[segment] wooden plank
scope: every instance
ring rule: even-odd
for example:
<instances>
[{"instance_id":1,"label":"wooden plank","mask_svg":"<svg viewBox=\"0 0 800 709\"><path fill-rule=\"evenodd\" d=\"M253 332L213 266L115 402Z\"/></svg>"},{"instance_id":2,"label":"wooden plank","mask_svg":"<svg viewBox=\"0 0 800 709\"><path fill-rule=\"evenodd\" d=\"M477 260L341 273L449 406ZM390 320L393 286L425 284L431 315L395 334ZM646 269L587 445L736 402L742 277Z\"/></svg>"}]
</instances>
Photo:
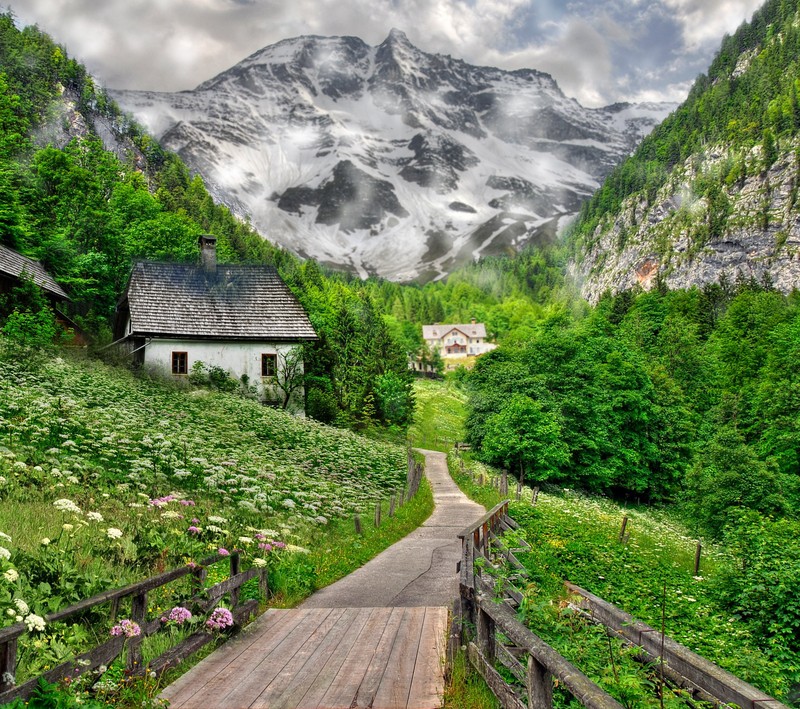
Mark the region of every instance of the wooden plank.
<instances>
[{"instance_id":1,"label":"wooden plank","mask_svg":"<svg viewBox=\"0 0 800 709\"><path fill-rule=\"evenodd\" d=\"M370 616L358 636L351 650L347 655L332 683L319 702L319 707L327 707L350 706L356 696L369 667L371 661L393 615L397 615L400 609L380 608L373 608ZM398 617L398 623L402 613Z\"/></svg>"},{"instance_id":2,"label":"wooden plank","mask_svg":"<svg viewBox=\"0 0 800 709\"><path fill-rule=\"evenodd\" d=\"M239 668L237 675L238 683L233 687L229 681L225 691L212 695L206 694L204 703L197 705L198 709L205 709L212 706L223 707L247 707L260 696L265 689L292 659L297 652L315 632L330 614L332 609L299 610L300 621L293 631L276 644L270 644L269 652L262 650L257 643L250 647L250 651L242 655L237 661Z\"/></svg>"},{"instance_id":3,"label":"wooden plank","mask_svg":"<svg viewBox=\"0 0 800 709\"><path fill-rule=\"evenodd\" d=\"M468 656L471 663L484 679L504 709L528 709L522 701L503 679L502 677L485 658L475 643L470 643L468 647Z\"/></svg>"},{"instance_id":4,"label":"wooden plank","mask_svg":"<svg viewBox=\"0 0 800 709\"><path fill-rule=\"evenodd\" d=\"M256 644L263 651L268 651L270 642L277 644L300 622L301 615L299 610L268 610L255 624L205 658L193 668L164 689L159 698L169 700L171 708L176 709L197 701L195 697L198 693L205 697L223 692L224 688L235 681L234 676L242 670L237 660Z\"/></svg>"},{"instance_id":5,"label":"wooden plank","mask_svg":"<svg viewBox=\"0 0 800 709\"><path fill-rule=\"evenodd\" d=\"M369 616L363 609L355 608L343 609L335 625L317 645L313 652L301 669L292 676L290 684L279 696L269 703L269 709L297 709L300 700L304 698L319 677L328 660L335 659L341 664L344 659L343 652L349 651L363 624ZM333 678L329 671L327 678L322 681L323 686L320 696L326 690ZM347 638L351 639L345 648L340 648L341 643ZM253 706L259 706L258 702Z\"/></svg>"},{"instance_id":6,"label":"wooden plank","mask_svg":"<svg viewBox=\"0 0 800 709\"><path fill-rule=\"evenodd\" d=\"M396 635L384 672L372 703L368 705L373 709L396 709L400 707L406 707L413 679L425 616L425 607L406 608L402 623ZM359 692L359 701L362 693Z\"/></svg>"},{"instance_id":7,"label":"wooden plank","mask_svg":"<svg viewBox=\"0 0 800 709\"><path fill-rule=\"evenodd\" d=\"M322 702L325 695L332 686L351 650L355 644L373 613L375 609L365 608L349 609L344 618L350 624L336 648L331 651L328 658L321 667L317 677L311 683L303 696L297 698L296 709L315 709L320 706L325 706ZM354 610L355 616L351 615Z\"/></svg>"},{"instance_id":8,"label":"wooden plank","mask_svg":"<svg viewBox=\"0 0 800 709\"><path fill-rule=\"evenodd\" d=\"M335 630L346 609L342 608L332 609L316 629L306 638L302 642L283 667L266 686L265 688L249 706L253 709L270 709L287 706L280 700L282 696L300 684L302 693L319 670L313 666L312 660L316 657L319 665L319 650L330 644L331 638L336 638Z\"/></svg>"},{"instance_id":9,"label":"wooden plank","mask_svg":"<svg viewBox=\"0 0 800 709\"><path fill-rule=\"evenodd\" d=\"M407 709L434 709L441 706L444 689L444 650L448 616L447 609L442 607L429 607L425 609L425 614L412 682L407 701Z\"/></svg>"},{"instance_id":10,"label":"wooden plank","mask_svg":"<svg viewBox=\"0 0 800 709\"><path fill-rule=\"evenodd\" d=\"M351 705L352 709L365 709L372 706L376 694L383 678L398 631L404 621L405 609L401 608L387 609L390 613L382 633L363 674Z\"/></svg>"}]
</instances>

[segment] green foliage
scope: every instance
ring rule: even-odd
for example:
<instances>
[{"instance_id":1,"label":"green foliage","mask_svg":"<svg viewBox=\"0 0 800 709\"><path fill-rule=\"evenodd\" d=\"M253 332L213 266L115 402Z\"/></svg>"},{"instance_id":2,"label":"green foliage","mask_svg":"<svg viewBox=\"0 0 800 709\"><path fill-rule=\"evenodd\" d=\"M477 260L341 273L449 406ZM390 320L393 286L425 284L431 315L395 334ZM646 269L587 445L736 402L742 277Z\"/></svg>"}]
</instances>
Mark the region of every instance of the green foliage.
<instances>
[{"instance_id":1,"label":"green foliage","mask_svg":"<svg viewBox=\"0 0 800 709\"><path fill-rule=\"evenodd\" d=\"M795 301L752 281L743 281L734 288L725 283L701 290L621 294L603 299L588 317L545 319L527 339L499 349L481 358L468 378L469 412L466 423L468 439L485 461L498 465L519 466L521 456L527 471L538 465L546 472L530 479L569 482L594 491L647 499L677 499L685 488L695 502L693 518L707 533L720 534L728 507L744 506L770 514L799 513L797 471L798 405L793 362L798 359L798 311Z\"/></svg>"},{"instance_id":2,"label":"green foliage","mask_svg":"<svg viewBox=\"0 0 800 709\"><path fill-rule=\"evenodd\" d=\"M800 526L796 520L767 518L753 510L739 510L737 515L730 514L725 540L736 556L736 562L726 566L714 585L719 603L727 607L736 618L749 623L766 642L769 654L790 670L789 675L795 683L800 682L800 600L796 592L800 579L800 548L797 543Z\"/></svg>"}]
</instances>

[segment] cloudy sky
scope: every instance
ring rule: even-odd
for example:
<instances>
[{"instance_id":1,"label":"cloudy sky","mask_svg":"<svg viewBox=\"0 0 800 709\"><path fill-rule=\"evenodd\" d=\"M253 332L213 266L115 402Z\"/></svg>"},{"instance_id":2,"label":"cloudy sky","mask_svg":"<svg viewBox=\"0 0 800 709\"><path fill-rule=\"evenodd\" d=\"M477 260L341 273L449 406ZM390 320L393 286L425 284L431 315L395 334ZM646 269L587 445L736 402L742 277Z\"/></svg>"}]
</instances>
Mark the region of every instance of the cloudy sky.
<instances>
[{"instance_id":1,"label":"cloudy sky","mask_svg":"<svg viewBox=\"0 0 800 709\"><path fill-rule=\"evenodd\" d=\"M475 64L513 69L527 67L551 73L566 93L591 107L623 100L683 100L695 76L706 70L725 33L731 33L761 5L763 0L377 0L370 2L352 0L4 0L22 24L39 24L107 86L120 89L187 90L229 67L260 48L286 38L305 34L358 36L370 44L379 44L393 26L404 31L412 42L425 52L448 54Z\"/></svg>"}]
</instances>

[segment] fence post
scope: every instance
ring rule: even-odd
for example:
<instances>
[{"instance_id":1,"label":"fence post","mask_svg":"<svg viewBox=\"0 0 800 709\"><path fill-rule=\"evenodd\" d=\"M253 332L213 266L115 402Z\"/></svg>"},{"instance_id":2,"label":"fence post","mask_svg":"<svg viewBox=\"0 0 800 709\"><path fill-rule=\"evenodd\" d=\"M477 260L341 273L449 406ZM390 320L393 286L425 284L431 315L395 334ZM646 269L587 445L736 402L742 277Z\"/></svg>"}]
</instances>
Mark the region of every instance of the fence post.
<instances>
[{"instance_id":1,"label":"fence post","mask_svg":"<svg viewBox=\"0 0 800 709\"><path fill-rule=\"evenodd\" d=\"M700 571L700 565L702 549L702 544L699 540L697 543L695 556L694 567L694 576L698 576Z\"/></svg>"},{"instance_id":2,"label":"fence post","mask_svg":"<svg viewBox=\"0 0 800 709\"><path fill-rule=\"evenodd\" d=\"M128 653L126 665L128 672L135 673L141 664L141 644L143 639L140 635L129 638L127 642L128 649ZM131 620L143 627L145 622L147 607L147 593L143 592L133 596L131 603Z\"/></svg>"},{"instance_id":3,"label":"fence post","mask_svg":"<svg viewBox=\"0 0 800 709\"><path fill-rule=\"evenodd\" d=\"M375 527L380 527L381 523L381 501L379 500L376 504L375 508L374 517L374 521Z\"/></svg>"},{"instance_id":4,"label":"fence post","mask_svg":"<svg viewBox=\"0 0 800 709\"><path fill-rule=\"evenodd\" d=\"M240 557L239 552L235 551L230 555L230 577L232 578L240 572ZM238 587L231 589L230 596L231 610L235 609L239 605L240 587Z\"/></svg>"},{"instance_id":5,"label":"fence post","mask_svg":"<svg viewBox=\"0 0 800 709\"><path fill-rule=\"evenodd\" d=\"M622 520L621 529L619 535L619 541L624 544L626 540L626 530L628 522L628 516L624 515Z\"/></svg>"},{"instance_id":6,"label":"fence post","mask_svg":"<svg viewBox=\"0 0 800 709\"><path fill-rule=\"evenodd\" d=\"M537 503L539 491L539 487L537 486L533 488L531 498L531 504L535 507Z\"/></svg>"},{"instance_id":7,"label":"fence post","mask_svg":"<svg viewBox=\"0 0 800 709\"><path fill-rule=\"evenodd\" d=\"M14 687L14 681L17 659L17 638L13 638L0 645L0 693L8 690ZM11 682L7 682L6 679L11 679Z\"/></svg>"},{"instance_id":8,"label":"fence post","mask_svg":"<svg viewBox=\"0 0 800 709\"><path fill-rule=\"evenodd\" d=\"M268 570L265 566L264 568L259 569L258 583L260 592L264 597L266 603L269 599L269 587Z\"/></svg>"},{"instance_id":9,"label":"fence post","mask_svg":"<svg viewBox=\"0 0 800 709\"><path fill-rule=\"evenodd\" d=\"M360 535L362 534L362 528L360 515L358 513L354 513L353 520L354 524L355 532Z\"/></svg>"},{"instance_id":10,"label":"fence post","mask_svg":"<svg viewBox=\"0 0 800 709\"><path fill-rule=\"evenodd\" d=\"M395 494L391 494L389 504L389 509L388 513L389 517L393 517L395 513L395 507L396 503Z\"/></svg>"},{"instance_id":11,"label":"fence post","mask_svg":"<svg viewBox=\"0 0 800 709\"><path fill-rule=\"evenodd\" d=\"M547 670L535 657L529 655L527 674L528 704L529 709L551 709L552 705L553 686L551 674Z\"/></svg>"},{"instance_id":12,"label":"fence post","mask_svg":"<svg viewBox=\"0 0 800 709\"><path fill-rule=\"evenodd\" d=\"M522 483L518 482L517 481L516 492L516 501L520 501L521 497L522 485Z\"/></svg>"},{"instance_id":13,"label":"fence post","mask_svg":"<svg viewBox=\"0 0 800 709\"><path fill-rule=\"evenodd\" d=\"M495 634L495 625L494 621L481 607L479 601L478 605L477 622L477 634L478 646L490 666L494 665L496 651Z\"/></svg>"}]
</instances>

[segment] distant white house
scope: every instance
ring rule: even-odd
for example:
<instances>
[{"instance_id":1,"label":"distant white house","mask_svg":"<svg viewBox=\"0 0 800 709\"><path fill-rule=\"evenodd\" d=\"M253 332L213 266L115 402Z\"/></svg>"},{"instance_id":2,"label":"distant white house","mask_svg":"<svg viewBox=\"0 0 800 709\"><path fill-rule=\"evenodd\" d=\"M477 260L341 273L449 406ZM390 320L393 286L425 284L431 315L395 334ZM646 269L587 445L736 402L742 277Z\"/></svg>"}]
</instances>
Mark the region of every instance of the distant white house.
<instances>
[{"instance_id":1,"label":"distant white house","mask_svg":"<svg viewBox=\"0 0 800 709\"><path fill-rule=\"evenodd\" d=\"M299 385L290 392L289 400L285 401L288 387L278 385L290 377L301 382L303 367L298 348L303 342L318 339L306 312L273 267L262 265L218 265L216 261L216 239L211 236L201 236L201 265L141 261L134 264L127 288L117 307L114 339L127 346L136 364L152 367L177 378L187 377L199 361L207 368L219 367L235 379L246 381L264 402L285 407L297 413L303 413L304 391Z\"/></svg>"},{"instance_id":2,"label":"distant white house","mask_svg":"<svg viewBox=\"0 0 800 709\"><path fill-rule=\"evenodd\" d=\"M497 345L486 341L486 329L484 324L473 319L470 324L437 324L423 326L423 338L430 351L437 351L443 357L458 357L477 356L496 349Z\"/></svg>"}]
</instances>

